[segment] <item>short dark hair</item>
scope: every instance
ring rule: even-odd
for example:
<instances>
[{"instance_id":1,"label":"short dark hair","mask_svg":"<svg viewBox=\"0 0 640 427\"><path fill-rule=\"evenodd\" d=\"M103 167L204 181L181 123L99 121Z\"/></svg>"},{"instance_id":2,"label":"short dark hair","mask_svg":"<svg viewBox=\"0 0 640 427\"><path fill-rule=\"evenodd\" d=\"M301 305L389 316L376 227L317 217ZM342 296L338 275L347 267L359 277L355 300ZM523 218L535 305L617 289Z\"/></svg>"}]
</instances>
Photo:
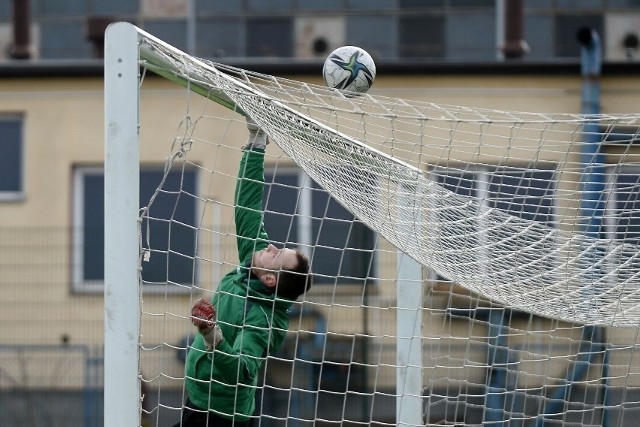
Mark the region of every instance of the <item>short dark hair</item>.
<instances>
[{"instance_id":1,"label":"short dark hair","mask_svg":"<svg viewBox=\"0 0 640 427\"><path fill-rule=\"evenodd\" d=\"M276 292L278 297L283 297L291 300L295 300L310 289L312 282L312 276L310 272L310 263L308 257L299 250L296 249L297 265L293 269L280 271L278 277L278 282Z\"/></svg>"}]
</instances>

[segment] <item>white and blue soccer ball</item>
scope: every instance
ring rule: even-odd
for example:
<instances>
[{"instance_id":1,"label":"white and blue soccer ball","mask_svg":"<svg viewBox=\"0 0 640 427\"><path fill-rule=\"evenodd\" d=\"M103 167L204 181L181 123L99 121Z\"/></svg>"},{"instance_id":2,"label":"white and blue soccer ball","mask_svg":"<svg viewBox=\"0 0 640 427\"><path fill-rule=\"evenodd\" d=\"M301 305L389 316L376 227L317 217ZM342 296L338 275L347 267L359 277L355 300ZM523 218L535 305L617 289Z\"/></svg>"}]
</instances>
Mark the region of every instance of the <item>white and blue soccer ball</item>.
<instances>
[{"instance_id":1,"label":"white and blue soccer ball","mask_svg":"<svg viewBox=\"0 0 640 427\"><path fill-rule=\"evenodd\" d=\"M364 49L354 46L343 46L334 50L327 58L324 63L323 70L323 77L328 87L337 89L346 93L364 93L368 91L374 82L376 74L376 68L375 63L372 58Z\"/></svg>"}]
</instances>

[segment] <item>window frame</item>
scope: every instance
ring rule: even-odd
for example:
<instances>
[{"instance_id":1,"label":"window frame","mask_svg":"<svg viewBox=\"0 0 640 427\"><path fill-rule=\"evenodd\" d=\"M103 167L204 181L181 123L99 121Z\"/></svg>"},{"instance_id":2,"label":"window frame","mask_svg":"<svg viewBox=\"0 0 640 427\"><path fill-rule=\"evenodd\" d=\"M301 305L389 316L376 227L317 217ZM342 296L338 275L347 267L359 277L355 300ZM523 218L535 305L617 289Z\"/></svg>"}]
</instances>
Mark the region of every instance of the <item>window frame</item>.
<instances>
[{"instance_id":1,"label":"window frame","mask_svg":"<svg viewBox=\"0 0 640 427\"><path fill-rule=\"evenodd\" d=\"M92 175L101 176L104 180L104 168L100 166L90 166L80 165L73 168L73 193L72 197L73 205L72 210L71 257L72 261L71 272L71 290L77 293L90 294L104 292L104 274L102 280L85 279L84 264L85 257L84 236L86 221L84 208L85 198L85 177ZM173 285L167 286L168 279L164 284L145 283L143 287L144 293L155 294L171 294L182 295L191 293L194 287L198 286L204 275L201 268L196 268L190 285L179 286ZM192 206L194 224L201 219L198 213L202 211L202 203L200 199L195 197ZM141 165L140 172L141 176L144 172L157 173L164 169L164 165L157 164ZM194 243L195 241L194 257L198 259L203 249L195 229ZM194 175L194 185L195 195L199 190L199 176L197 168L188 168ZM219 209L213 208L213 224L220 214ZM218 241L214 241L212 251L218 251ZM213 267L213 272L217 273L218 269ZM101 239L104 245L104 234ZM104 205L101 210L104 212Z\"/></svg>"}]
</instances>

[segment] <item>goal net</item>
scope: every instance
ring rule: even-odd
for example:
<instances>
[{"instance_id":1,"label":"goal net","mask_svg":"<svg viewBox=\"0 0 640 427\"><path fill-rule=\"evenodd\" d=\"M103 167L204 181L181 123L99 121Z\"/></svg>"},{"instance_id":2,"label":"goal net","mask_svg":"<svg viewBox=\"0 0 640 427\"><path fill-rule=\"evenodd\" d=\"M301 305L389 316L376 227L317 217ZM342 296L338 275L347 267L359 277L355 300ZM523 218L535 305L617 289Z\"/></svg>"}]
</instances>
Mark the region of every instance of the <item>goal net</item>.
<instances>
[{"instance_id":1,"label":"goal net","mask_svg":"<svg viewBox=\"0 0 640 427\"><path fill-rule=\"evenodd\" d=\"M192 57L131 25L119 22L107 30L105 65L105 425L172 425L178 421L186 400L184 360L196 333L189 319L191 306L200 297L211 299L222 276L238 267L233 210L237 169L248 134L244 116L250 116L270 137L265 159L264 224L275 246L296 246L310 257L315 286L289 310L290 328L282 348L263 359L256 390L255 425L480 425L503 426L584 425L633 425L640 414L640 348L640 115L541 114L478 109L370 95L349 97L328 88L254 72Z\"/></svg>"}]
</instances>

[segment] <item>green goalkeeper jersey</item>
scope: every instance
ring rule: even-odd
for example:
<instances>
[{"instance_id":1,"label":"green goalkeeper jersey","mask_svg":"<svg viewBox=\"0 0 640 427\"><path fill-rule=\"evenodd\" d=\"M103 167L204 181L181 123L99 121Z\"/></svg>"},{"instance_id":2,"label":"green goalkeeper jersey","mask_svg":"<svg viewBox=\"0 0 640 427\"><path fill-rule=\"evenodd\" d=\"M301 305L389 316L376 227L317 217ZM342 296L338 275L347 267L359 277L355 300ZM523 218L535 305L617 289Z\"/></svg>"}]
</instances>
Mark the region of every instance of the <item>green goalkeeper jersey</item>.
<instances>
[{"instance_id":1,"label":"green goalkeeper jersey","mask_svg":"<svg viewBox=\"0 0 640 427\"><path fill-rule=\"evenodd\" d=\"M250 272L251 254L268 247L268 238L263 222L264 149L245 150L240 164L235 195L235 219L238 251L240 266L223 277L211 301L216 309L217 322L223 333L224 339L213 352L207 350L203 337L198 333L187 355L185 371L186 375L185 383L190 401L197 407L211 410L221 416L241 421L247 421L255 409L255 396L258 374L267 356L277 351L284 341L289 322L287 311L294 301L277 298Z\"/></svg>"}]
</instances>

